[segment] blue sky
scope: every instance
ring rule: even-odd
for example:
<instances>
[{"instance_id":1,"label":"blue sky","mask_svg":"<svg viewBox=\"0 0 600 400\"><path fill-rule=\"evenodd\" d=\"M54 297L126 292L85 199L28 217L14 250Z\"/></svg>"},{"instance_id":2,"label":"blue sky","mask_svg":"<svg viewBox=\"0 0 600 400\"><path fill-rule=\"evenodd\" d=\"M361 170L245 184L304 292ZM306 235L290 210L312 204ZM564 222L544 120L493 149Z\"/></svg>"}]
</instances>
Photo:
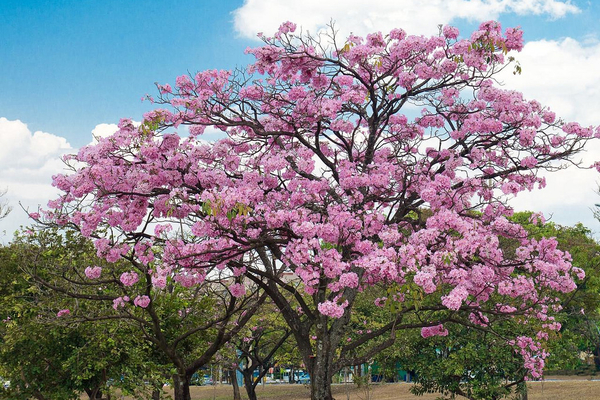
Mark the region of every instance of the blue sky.
<instances>
[{"instance_id":1,"label":"blue sky","mask_svg":"<svg viewBox=\"0 0 600 400\"><path fill-rule=\"evenodd\" d=\"M90 143L92 131L104 133L123 116L138 120L152 105L139 99L146 94L155 94L154 82L173 82L178 75L208 69L229 69L247 64L252 60L244 54L245 48L261 44L255 38L257 31L272 33L282 21L291 20L313 33L333 19L342 34L351 32L359 34L400 27L413 34L435 34L438 24L455 24L466 37L482 20L497 19L505 26L522 26L527 46L518 57L524 69L522 77L506 77L507 85L523 91L528 98L537 98L568 119L598 125L600 117L595 117L600 91L600 41L600 2L551 0L371 0L315 0L293 1L271 0L221 1L185 0L172 1L64 0L47 1L3 0L0 5L0 188L9 189L6 198L15 208L11 216L0 224L0 230L12 231L27 222L18 206L19 201L31 208L44 204L57 193L50 187L51 175L61 171L59 156ZM568 224L580 221L600 232L600 225L593 220L589 207L600 199L595 193L597 177L571 170L558 179L546 191L523 197L515 204L520 208L538 208L553 214L555 221ZM600 149L592 149L586 159L600 159ZM575 187L565 189L567 182Z\"/></svg>"},{"instance_id":2,"label":"blue sky","mask_svg":"<svg viewBox=\"0 0 600 400\"><path fill-rule=\"evenodd\" d=\"M155 93L154 82L171 80L189 70L193 71L211 68L229 68L242 60L243 51L250 41L238 39L232 28L232 10L242 5L242 2L170 1L43 1L3 0L0 4L2 48L3 56L0 60L0 80L1 84L0 113L8 119L19 119L27 123L32 130L43 130L66 137L76 147L89 143L89 133L97 123L114 122L123 116L136 117L149 106L141 104L140 97L147 93Z\"/></svg>"}]
</instances>

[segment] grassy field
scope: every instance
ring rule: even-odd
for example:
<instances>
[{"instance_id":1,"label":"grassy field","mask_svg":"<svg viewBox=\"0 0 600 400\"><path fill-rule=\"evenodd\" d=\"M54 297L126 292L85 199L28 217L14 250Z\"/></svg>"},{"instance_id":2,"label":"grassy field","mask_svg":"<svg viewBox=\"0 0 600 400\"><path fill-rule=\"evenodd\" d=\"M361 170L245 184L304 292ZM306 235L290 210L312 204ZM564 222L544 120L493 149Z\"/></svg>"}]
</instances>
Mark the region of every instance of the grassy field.
<instances>
[{"instance_id":1,"label":"grassy field","mask_svg":"<svg viewBox=\"0 0 600 400\"><path fill-rule=\"evenodd\" d=\"M533 382L529 384L529 400L565 400L569 399L584 400L600 400L600 382L586 377L566 378L560 377L560 381L554 381L559 377L552 377L543 382ZM338 400L393 400L434 400L439 395L433 394L417 397L410 393L410 384L401 383L397 384L388 384L372 385L370 394L352 385L334 385L333 390L334 397ZM260 400L309 400L309 389L302 385L294 385L280 384L278 385L266 385L258 387L258 396ZM192 400L230 400L232 396L232 386L218 385L215 386L192 387ZM242 387L242 399L247 399Z\"/></svg>"}]
</instances>

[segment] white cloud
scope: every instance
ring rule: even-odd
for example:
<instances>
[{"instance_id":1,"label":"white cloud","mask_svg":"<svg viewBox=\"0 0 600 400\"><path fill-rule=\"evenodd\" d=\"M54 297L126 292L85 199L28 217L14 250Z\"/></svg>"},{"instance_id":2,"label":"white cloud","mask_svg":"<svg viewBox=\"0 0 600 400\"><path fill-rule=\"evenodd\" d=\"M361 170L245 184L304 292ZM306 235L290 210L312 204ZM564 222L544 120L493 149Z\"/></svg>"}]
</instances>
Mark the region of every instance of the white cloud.
<instances>
[{"instance_id":1,"label":"white cloud","mask_svg":"<svg viewBox=\"0 0 600 400\"><path fill-rule=\"evenodd\" d=\"M96 144L99 138L104 138L110 136L115 133L118 129L118 125L114 124L101 123L101 124L96 125L92 132L92 138L93 136L92 144Z\"/></svg>"},{"instance_id":2,"label":"white cloud","mask_svg":"<svg viewBox=\"0 0 600 400\"><path fill-rule=\"evenodd\" d=\"M259 31L271 36L283 21L293 21L301 28L314 34L324 29L331 20L335 21L336 28L340 30L340 34L344 37L350 32L360 35L375 31L389 32L391 29L400 27L411 34L437 34L437 25L450 23L459 18L479 21L493 19L504 13L515 13L519 15L544 15L552 19L560 18L569 13L577 13L581 11L569 1L545 0L455 0L374 0L370 1L360 0L311 0L283 2L279 0L245 0L244 5L233 12L235 29L242 36L254 39Z\"/></svg>"},{"instance_id":3,"label":"white cloud","mask_svg":"<svg viewBox=\"0 0 600 400\"><path fill-rule=\"evenodd\" d=\"M64 138L40 131L37 131L32 134L27 127L27 125L18 120L11 121L3 117L0 120L0 166L10 166L14 168L39 168L48 160L71 149L70 144Z\"/></svg>"},{"instance_id":4,"label":"white cloud","mask_svg":"<svg viewBox=\"0 0 600 400\"><path fill-rule=\"evenodd\" d=\"M600 96L600 76L597 71L600 64L600 42L583 44L569 37L558 41L537 41L527 43L521 53L516 55L524 71L520 76L507 73L503 76L506 87L523 92L527 98L537 100L554 111L566 121L576 121L585 126L600 124L597 100ZM518 209L540 210L553 215L556 222L566 224L580 222L600 233L600 223L593 219L590 209L595 204L600 202L600 197L596 192L600 176L595 170L579 170L574 167L556 173L546 174L547 186L544 190L521 194L513 203ZM588 166L600 158L600 143L592 143L585 153L576 158L583 161L582 165Z\"/></svg>"},{"instance_id":5,"label":"white cloud","mask_svg":"<svg viewBox=\"0 0 600 400\"><path fill-rule=\"evenodd\" d=\"M508 87L522 91L526 96L537 99L548 106L560 116L568 120L575 120L583 124L598 124L597 109L598 102L593 100L600 98L600 75L597 71L600 64L600 42L591 42L587 44L583 44L572 38L565 38L559 41L551 41L547 40L528 42L521 53L515 55L522 68L522 75L505 74L503 78Z\"/></svg>"},{"instance_id":6,"label":"white cloud","mask_svg":"<svg viewBox=\"0 0 600 400\"><path fill-rule=\"evenodd\" d=\"M8 191L2 200L7 202L14 209L7 217L0 222L0 231L6 231L8 236L0 237L2 241L10 240L14 231L21 225L29 224L26 214L21 208L19 204L31 211L36 210L40 204L44 206L48 200L56 196L58 192L51 185L52 175L62 172L64 166L60 158L63 154L73 152L72 148L65 138L41 131L31 132L25 123L18 120L9 120L3 117L0 120L0 189Z\"/></svg>"}]
</instances>

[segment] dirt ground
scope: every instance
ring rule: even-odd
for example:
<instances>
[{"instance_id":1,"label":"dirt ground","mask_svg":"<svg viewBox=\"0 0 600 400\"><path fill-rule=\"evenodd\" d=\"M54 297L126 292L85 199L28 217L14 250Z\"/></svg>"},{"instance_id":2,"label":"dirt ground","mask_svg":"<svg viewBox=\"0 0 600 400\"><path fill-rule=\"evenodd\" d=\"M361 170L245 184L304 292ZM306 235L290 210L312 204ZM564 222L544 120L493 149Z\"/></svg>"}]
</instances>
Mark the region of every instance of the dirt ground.
<instances>
[{"instance_id":1,"label":"dirt ground","mask_svg":"<svg viewBox=\"0 0 600 400\"><path fill-rule=\"evenodd\" d=\"M548 377L546 381L529 383L529 400L600 400L600 377L593 377L594 381L589 377ZM396 400L435 400L439 394L429 394L418 398L409 392L411 385L406 383L380 384L371 386L371 394L352 385L334 385L333 390L334 397L338 400ZM263 400L306 400L310 398L308 387L301 385L273 384L258 387L258 399ZM232 396L232 387L227 385L192 387L192 400L230 400ZM247 399L242 387L242 399Z\"/></svg>"}]
</instances>

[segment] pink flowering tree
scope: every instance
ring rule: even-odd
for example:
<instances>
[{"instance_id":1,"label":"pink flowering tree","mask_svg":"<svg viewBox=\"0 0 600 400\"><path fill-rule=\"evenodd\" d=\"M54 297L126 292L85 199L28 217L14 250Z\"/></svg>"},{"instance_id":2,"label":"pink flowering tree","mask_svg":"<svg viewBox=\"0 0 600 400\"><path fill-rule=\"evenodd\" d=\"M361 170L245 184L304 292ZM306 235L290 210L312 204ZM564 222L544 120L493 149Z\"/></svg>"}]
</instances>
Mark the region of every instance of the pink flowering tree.
<instances>
[{"instance_id":1,"label":"pink flowering tree","mask_svg":"<svg viewBox=\"0 0 600 400\"><path fill-rule=\"evenodd\" d=\"M498 22L485 22L469 37L460 37L457 28L446 26L435 37L409 36L401 29L342 40L333 33L316 37L295 34L295 24L286 23L261 47L248 50L256 62L238 71L207 71L177 78L175 85L159 85L158 109L146 114L141 125L122 119L117 132L65 159L73 172L54 177L54 185L63 192L43 215L59 224L76 226L84 236L94 237L98 252L111 261L126 257L145 267L157 246L161 250L149 275L154 283L165 273L179 280L192 273L199 284L217 269L261 287L271 298L289 325L310 376L312 399L331 399L331 376L342 367L364 362L394 342L397 330L422 328L422 336L447 335L447 324L456 323L489 330L497 319L517 317L520 322L547 321L533 337L506 337L534 378L540 376L546 354L543 343L549 331L557 328L549 315L558 308L556 293L574 290L577 271L552 239L529 240L526 230L506 218L513 213L506 199L521 192L545 186L539 170L553 171L570 162L599 131L557 119L551 110L517 92L498 87L495 79L504 68L518 72L509 53L522 49L522 31L515 29L502 30ZM362 291L373 285L384 285L388 294L376 302L390 309L388 321L355 337L347 336L353 308ZM206 142L202 136L208 127L223 132L220 140ZM504 252L499 243L507 238L519 242L515 252Z\"/></svg>"}]
</instances>

